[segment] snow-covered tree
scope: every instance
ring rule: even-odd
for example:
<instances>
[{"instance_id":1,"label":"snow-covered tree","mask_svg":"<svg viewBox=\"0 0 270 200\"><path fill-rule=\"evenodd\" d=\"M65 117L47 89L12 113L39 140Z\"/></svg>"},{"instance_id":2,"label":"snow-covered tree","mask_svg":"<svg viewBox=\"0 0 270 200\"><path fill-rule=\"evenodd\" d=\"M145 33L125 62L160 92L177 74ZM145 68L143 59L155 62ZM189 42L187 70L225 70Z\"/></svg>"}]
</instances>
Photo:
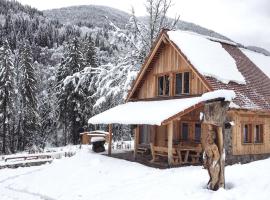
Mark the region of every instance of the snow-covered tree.
<instances>
[{"instance_id":1,"label":"snow-covered tree","mask_svg":"<svg viewBox=\"0 0 270 200\"><path fill-rule=\"evenodd\" d=\"M39 135L39 117L37 107L37 72L33 63L31 48L28 41L26 41L22 47L20 54L20 61L19 65L21 73L20 85L21 103L21 131L23 136L22 141L21 148L24 149L27 147L31 147L34 145L38 145Z\"/></svg>"},{"instance_id":2,"label":"snow-covered tree","mask_svg":"<svg viewBox=\"0 0 270 200\"><path fill-rule=\"evenodd\" d=\"M81 44L77 38L75 38L69 44L65 55L65 59L61 64L58 69L57 78L57 92L58 104L59 120L63 126L63 130L64 134L65 144L71 140L74 144L78 143L79 139L78 129L83 126L82 108L86 95L82 88L78 86L80 78L74 75L83 70L87 66L86 61L82 52Z\"/></svg>"},{"instance_id":3,"label":"snow-covered tree","mask_svg":"<svg viewBox=\"0 0 270 200\"><path fill-rule=\"evenodd\" d=\"M132 19L134 23L135 32L140 38L144 45L144 49L143 47L142 50L144 53L144 57L148 53L153 43L158 35L162 29L166 28L167 29L173 29L176 27L179 20L180 16L178 15L172 20L167 17L168 11L172 6L172 1L170 0L146 0L145 5L146 10L147 12L147 16L145 26L142 26L142 25L135 15L135 11L136 10L132 9Z\"/></svg>"},{"instance_id":4,"label":"snow-covered tree","mask_svg":"<svg viewBox=\"0 0 270 200\"><path fill-rule=\"evenodd\" d=\"M3 131L2 132L2 148L1 148L3 153L6 153L9 146L7 143L8 134L12 125L12 117L13 119L15 113L14 110L14 93L15 95L14 81L15 77L13 65L12 54L9 44L7 40L5 40L3 46L0 50L0 118L2 126Z\"/></svg>"}]
</instances>

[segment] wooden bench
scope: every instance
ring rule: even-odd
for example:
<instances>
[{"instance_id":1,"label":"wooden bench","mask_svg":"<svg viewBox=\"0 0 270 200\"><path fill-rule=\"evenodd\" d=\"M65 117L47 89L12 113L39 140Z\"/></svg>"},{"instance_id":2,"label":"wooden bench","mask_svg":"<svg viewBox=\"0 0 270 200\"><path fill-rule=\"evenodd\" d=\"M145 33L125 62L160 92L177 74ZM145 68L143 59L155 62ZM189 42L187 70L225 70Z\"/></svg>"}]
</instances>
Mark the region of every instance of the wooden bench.
<instances>
[{"instance_id":1,"label":"wooden bench","mask_svg":"<svg viewBox=\"0 0 270 200\"><path fill-rule=\"evenodd\" d=\"M11 156L6 156L4 159L5 163L6 162L9 160L15 160L19 159L28 160L46 159L52 158L52 155L48 154L27 154L25 155L21 155L15 156L17 155L13 156L15 155Z\"/></svg>"},{"instance_id":2,"label":"wooden bench","mask_svg":"<svg viewBox=\"0 0 270 200\"><path fill-rule=\"evenodd\" d=\"M151 143L150 145L151 149L152 159L150 162L157 162L155 161L159 158L157 157L166 157L167 159L168 155L168 149L167 147L155 146ZM175 163L179 162L179 158L177 153L176 148L174 148L172 149L173 157L173 162Z\"/></svg>"},{"instance_id":3,"label":"wooden bench","mask_svg":"<svg viewBox=\"0 0 270 200\"><path fill-rule=\"evenodd\" d=\"M137 149L137 154L139 154L143 155L147 153L149 149L149 148L141 146L140 145Z\"/></svg>"}]
</instances>

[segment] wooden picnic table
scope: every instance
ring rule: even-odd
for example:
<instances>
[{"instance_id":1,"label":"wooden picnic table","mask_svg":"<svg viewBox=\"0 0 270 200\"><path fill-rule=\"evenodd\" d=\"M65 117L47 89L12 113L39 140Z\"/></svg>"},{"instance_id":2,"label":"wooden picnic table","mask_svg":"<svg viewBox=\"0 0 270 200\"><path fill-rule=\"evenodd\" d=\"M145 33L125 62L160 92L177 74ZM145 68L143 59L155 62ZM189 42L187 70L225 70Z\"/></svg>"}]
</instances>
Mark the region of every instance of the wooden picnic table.
<instances>
[{"instance_id":1,"label":"wooden picnic table","mask_svg":"<svg viewBox=\"0 0 270 200\"><path fill-rule=\"evenodd\" d=\"M194 164L199 163L199 160L200 154L202 150L200 147L178 147L176 150L178 154L179 160L179 164L183 164L190 163L188 159L189 159L190 156L191 158L191 163ZM184 155L184 159L183 161L182 154Z\"/></svg>"}]
</instances>

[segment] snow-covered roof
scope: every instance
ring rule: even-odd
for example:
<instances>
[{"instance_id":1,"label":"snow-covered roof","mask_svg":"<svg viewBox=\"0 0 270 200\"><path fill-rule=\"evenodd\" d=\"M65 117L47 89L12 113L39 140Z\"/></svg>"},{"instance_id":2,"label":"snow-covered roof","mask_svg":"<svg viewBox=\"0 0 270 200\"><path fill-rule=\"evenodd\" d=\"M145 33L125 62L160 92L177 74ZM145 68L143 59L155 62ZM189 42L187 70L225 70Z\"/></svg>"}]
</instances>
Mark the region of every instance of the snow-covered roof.
<instances>
[{"instance_id":1,"label":"snow-covered roof","mask_svg":"<svg viewBox=\"0 0 270 200\"><path fill-rule=\"evenodd\" d=\"M96 130L88 132L91 134L96 134L96 133L109 135L109 132L102 130Z\"/></svg>"},{"instance_id":2,"label":"snow-covered roof","mask_svg":"<svg viewBox=\"0 0 270 200\"><path fill-rule=\"evenodd\" d=\"M175 115L179 113L184 111L189 108L205 101L220 98L225 98L226 101L230 101L235 97L235 93L231 90L219 90L215 91L206 93L199 97L186 98L178 99L167 100L153 101L144 101L130 102L117 106L95 116L89 119L88 123L95 124L139 124L160 125L166 120Z\"/></svg>"},{"instance_id":3,"label":"snow-covered roof","mask_svg":"<svg viewBox=\"0 0 270 200\"><path fill-rule=\"evenodd\" d=\"M221 45L220 41L214 41L213 38L208 38L204 36L191 32L187 32L178 30L179 31L168 31L167 33L171 41L185 54L187 58L191 63L202 75L206 76L210 76L226 84L231 81L242 84L246 83L243 75L239 71L236 64L234 59L230 55Z\"/></svg>"},{"instance_id":4,"label":"snow-covered roof","mask_svg":"<svg viewBox=\"0 0 270 200\"><path fill-rule=\"evenodd\" d=\"M270 56L263 55L263 54L252 51L245 49L241 48L240 50L254 63L257 67L259 67L262 72L270 78Z\"/></svg>"}]
</instances>

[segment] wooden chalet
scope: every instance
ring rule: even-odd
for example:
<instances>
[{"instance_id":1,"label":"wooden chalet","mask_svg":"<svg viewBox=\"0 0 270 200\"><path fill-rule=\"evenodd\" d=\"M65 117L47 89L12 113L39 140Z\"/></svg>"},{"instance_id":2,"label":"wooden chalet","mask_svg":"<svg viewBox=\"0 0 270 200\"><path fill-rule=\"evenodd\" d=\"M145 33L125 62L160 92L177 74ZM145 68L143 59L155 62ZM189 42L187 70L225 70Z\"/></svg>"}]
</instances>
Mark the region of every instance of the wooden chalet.
<instances>
[{"instance_id":1,"label":"wooden chalet","mask_svg":"<svg viewBox=\"0 0 270 200\"><path fill-rule=\"evenodd\" d=\"M152 163L162 159L168 161L169 165L189 163L193 164L200 163L206 135L209 129L215 130L218 134L222 134L224 139L220 144L225 146L226 160L227 165L237 162L247 162L268 157L270 153L270 57L254 52L239 47L233 42L182 31L169 31L163 30L158 37L143 65L126 99L126 104L121 105L104 112L89 119L89 123L98 124L109 124L111 133L111 124L135 124L134 135L134 156L146 156L150 152ZM208 115L215 115L215 110L211 107L213 103L222 104L226 98L227 90L232 90L237 95L229 104L222 117L224 118L220 124L210 123L202 119L208 110ZM210 94L207 99L204 94ZM265 62L258 62L263 59Z\"/></svg>"}]
</instances>

